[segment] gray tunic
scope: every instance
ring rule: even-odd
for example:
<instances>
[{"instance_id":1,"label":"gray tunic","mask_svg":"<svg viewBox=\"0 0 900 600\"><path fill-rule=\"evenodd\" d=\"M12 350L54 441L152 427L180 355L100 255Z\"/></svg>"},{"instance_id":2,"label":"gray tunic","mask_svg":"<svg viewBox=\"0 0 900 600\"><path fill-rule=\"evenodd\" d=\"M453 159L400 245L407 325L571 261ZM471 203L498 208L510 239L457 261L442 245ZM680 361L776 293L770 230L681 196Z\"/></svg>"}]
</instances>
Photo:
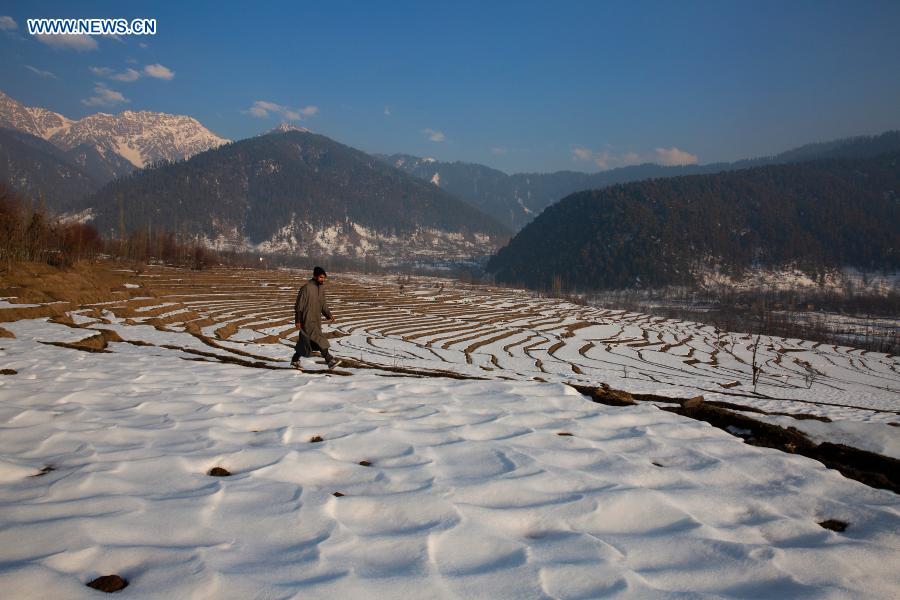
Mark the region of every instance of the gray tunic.
<instances>
[{"instance_id":1,"label":"gray tunic","mask_svg":"<svg viewBox=\"0 0 900 600\"><path fill-rule=\"evenodd\" d=\"M302 331L323 350L328 350L329 342L322 332L321 327L321 316L332 319L332 314L328 308L325 293L324 286L318 284L315 280L311 279L299 290L295 304L295 323L302 323Z\"/></svg>"}]
</instances>

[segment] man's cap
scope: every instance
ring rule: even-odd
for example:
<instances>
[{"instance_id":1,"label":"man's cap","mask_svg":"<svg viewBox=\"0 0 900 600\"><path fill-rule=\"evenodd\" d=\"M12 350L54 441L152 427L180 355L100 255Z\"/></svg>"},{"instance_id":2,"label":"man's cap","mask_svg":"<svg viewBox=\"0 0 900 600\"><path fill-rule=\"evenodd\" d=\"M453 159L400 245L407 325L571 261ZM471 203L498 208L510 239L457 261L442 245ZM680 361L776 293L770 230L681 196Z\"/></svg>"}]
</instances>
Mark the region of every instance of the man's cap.
<instances>
[{"instance_id":1,"label":"man's cap","mask_svg":"<svg viewBox=\"0 0 900 600\"><path fill-rule=\"evenodd\" d=\"M313 277L317 277L320 275L326 276L327 278L327 274L325 271L322 267L316 266L313 271Z\"/></svg>"}]
</instances>

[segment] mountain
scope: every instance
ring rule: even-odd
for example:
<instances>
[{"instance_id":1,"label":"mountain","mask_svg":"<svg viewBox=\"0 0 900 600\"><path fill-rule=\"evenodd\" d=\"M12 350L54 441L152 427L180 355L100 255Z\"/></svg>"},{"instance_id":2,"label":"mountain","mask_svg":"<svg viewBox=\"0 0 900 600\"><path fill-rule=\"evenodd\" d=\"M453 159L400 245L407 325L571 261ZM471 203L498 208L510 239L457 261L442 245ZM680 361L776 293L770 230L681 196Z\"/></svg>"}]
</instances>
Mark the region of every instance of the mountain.
<instances>
[{"instance_id":1,"label":"mountain","mask_svg":"<svg viewBox=\"0 0 900 600\"><path fill-rule=\"evenodd\" d=\"M60 129L69 125L71 121L56 113L40 108L32 108L26 107L0 91L0 127L21 131L45 139Z\"/></svg>"},{"instance_id":2,"label":"mountain","mask_svg":"<svg viewBox=\"0 0 900 600\"><path fill-rule=\"evenodd\" d=\"M105 151L102 147L86 142L73 147L64 152L65 156L99 183L92 191L97 189L106 182L133 171L134 167L127 159L116 153Z\"/></svg>"},{"instance_id":3,"label":"mountain","mask_svg":"<svg viewBox=\"0 0 900 600\"><path fill-rule=\"evenodd\" d=\"M16 130L46 140L67 154L72 161L102 183L157 162L182 160L209 149L217 147L229 141L215 135L191 117L144 111L125 111L115 115L99 113L74 121L56 113L40 107L26 107L0 91L0 127Z\"/></svg>"},{"instance_id":4,"label":"mountain","mask_svg":"<svg viewBox=\"0 0 900 600\"><path fill-rule=\"evenodd\" d=\"M217 147L229 141L213 134L192 117L145 111L125 111L115 115L99 113L83 118L57 130L47 139L59 147L68 150L86 144L95 148L103 155L117 155L126 159L134 167L140 168L162 161L170 162L185 159L209 149Z\"/></svg>"},{"instance_id":5,"label":"mountain","mask_svg":"<svg viewBox=\"0 0 900 600\"><path fill-rule=\"evenodd\" d=\"M808 144L792 150L787 151L773 157L735 163L739 168L743 166L753 166L745 163L764 161L771 163L786 163L820 159L837 158L870 158L900 150L900 131L889 131L876 136L857 136L826 142Z\"/></svg>"},{"instance_id":6,"label":"mountain","mask_svg":"<svg viewBox=\"0 0 900 600\"><path fill-rule=\"evenodd\" d=\"M311 131L306 128L300 127L286 122L282 122L276 127L265 133L282 133L292 131L296 131L306 133Z\"/></svg>"},{"instance_id":7,"label":"mountain","mask_svg":"<svg viewBox=\"0 0 900 600\"><path fill-rule=\"evenodd\" d=\"M489 261L487 268L501 282L544 288L554 286L554 277L565 287L589 290L696 283L705 269L720 268L735 274L749 268L791 266L812 275L834 268L855 267L863 271L900 269L900 152L896 151L873 158L824 160L629 183L574 194L553 205L523 229Z\"/></svg>"},{"instance_id":8,"label":"mountain","mask_svg":"<svg viewBox=\"0 0 900 600\"><path fill-rule=\"evenodd\" d=\"M459 162L444 162L402 154L376 155L387 163L434 184L467 201L515 231L523 227L550 205L574 192L647 179L699 174L707 174L773 164L789 163L828 158L867 158L900 149L900 131L892 131L876 136L862 136L823 143L809 144L774 156L743 160L731 163L713 163L705 165L672 166L668 167L649 163L613 169L592 174L572 171L563 171L548 173L522 173L510 175L483 165Z\"/></svg>"},{"instance_id":9,"label":"mountain","mask_svg":"<svg viewBox=\"0 0 900 600\"><path fill-rule=\"evenodd\" d=\"M94 176L77 162L77 158L63 151L43 139L18 130L0 128L0 181L8 183L12 189L55 212L67 211L76 204L78 200L98 189L104 181Z\"/></svg>"},{"instance_id":10,"label":"mountain","mask_svg":"<svg viewBox=\"0 0 900 600\"><path fill-rule=\"evenodd\" d=\"M431 157L422 158L404 154L375 155L386 163L428 182L456 196L464 199L480 210L490 215L513 230L517 230L527 222L535 211L532 207L544 204L533 197L529 182L521 182L500 171L480 164L457 162L450 163L438 161ZM566 191L555 199L572 191L564 187Z\"/></svg>"},{"instance_id":11,"label":"mountain","mask_svg":"<svg viewBox=\"0 0 900 600\"><path fill-rule=\"evenodd\" d=\"M112 182L83 201L83 208L93 208L94 223L102 233L118 233L122 223L127 231L166 230L202 238L210 247L310 255L377 256L387 262L422 258L486 256L507 240L510 232L493 219L441 189L391 167L365 153L308 131L291 130L274 132L224 145L197 155L188 160L138 171Z\"/></svg>"}]
</instances>

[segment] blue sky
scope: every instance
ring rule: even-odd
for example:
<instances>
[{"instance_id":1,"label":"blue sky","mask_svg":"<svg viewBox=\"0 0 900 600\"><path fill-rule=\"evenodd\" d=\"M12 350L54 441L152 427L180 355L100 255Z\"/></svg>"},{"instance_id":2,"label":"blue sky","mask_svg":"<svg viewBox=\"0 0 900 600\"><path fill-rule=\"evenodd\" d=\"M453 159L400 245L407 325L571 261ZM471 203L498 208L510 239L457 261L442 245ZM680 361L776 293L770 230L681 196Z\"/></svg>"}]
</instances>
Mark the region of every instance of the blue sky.
<instances>
[{"instance_id":1,"label":"blue sky","mask_svg":"<svg viewBox=\"0 0 900 600\"><path fill-rule=\"evenodd\" d=\"M662 163L711 162L772 154L809 142L900 129L900 1L810 2L566 2L264 2L244 3L0 2L0 90L27 105L45 107L75 119L97 111L146 110L192 115L219 135L234 139L252 136L287 119L367 152L400 152L487 164L508 172L572 170L593 171L649 160ZM27 17L146 17L158 20L158 34L150 37L94 38L77 47L52 46L27 35Z\"/></svg>"}]
</instances>

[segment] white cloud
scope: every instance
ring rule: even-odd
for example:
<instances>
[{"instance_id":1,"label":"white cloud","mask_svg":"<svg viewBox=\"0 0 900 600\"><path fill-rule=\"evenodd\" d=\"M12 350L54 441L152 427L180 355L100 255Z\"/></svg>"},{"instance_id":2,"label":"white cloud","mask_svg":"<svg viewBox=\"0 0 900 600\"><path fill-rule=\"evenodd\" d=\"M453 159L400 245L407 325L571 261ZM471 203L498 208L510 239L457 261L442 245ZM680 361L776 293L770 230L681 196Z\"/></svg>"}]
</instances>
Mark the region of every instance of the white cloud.
<instances>
[{"instance_id":1,"label":"white cloud","mask_svg":"<svg viewBox=\"0 0 900 600\"><path fill-rule=\"evenodd\" d=\"M158 63L145 66L144 71L145 74L151 77L167 80L170 80L174 77L175 73L168 68Z\"/></svg>"},{"instance_id":2,"label":"white cloud","mask_svg":"<svg viewBox=\"0 0 900 600\"><path fill-rule=\"evenodd\" d=\"M132 68L128 68L124 71L110 76L111 79L119 81L129 82L137 80L141 75L139 72Z\"/></svg>"},{"instance_id":3,"label":"white cloud","mask_svg":"<svg viewBox=\"0 0 900 600\"><path fill-rule=\"evenodd\" d=\"M592 160L593 155L592 151L584 147L577 146L572 149L573 159L578 160L584 161L588 161Z\"/></svg>"},{"instance_id":4,"label":"white cloud","mask_svg":"<svg viewBox=\"0 0 900 600\"><path fill-rule=\"evenodd\" d=\"M601 170L608 170L616 166L617 158L608 151L604 151L594 155L592 160L597 167Z\"/></svg>"},{"instance_id":5,"label":"white cloud","mask_svg":"<svg viewBox=\"0 0 900 600\"><path fill-rule=\"evenodd\" d=\"M640 164L642 162L644 162L640 155L634 152L629 152L622 156L623 166L628 166Z\"/></svg>"},{"instance_id":6,"label":"white cloud","mask_svg":"<svg viewBox=\"0 0 900 600\"><path fill-rule=\"evenodd\" d=\"M95 67L91 66L90 70L93 74L101 77L105 77L113 80L125 82L131 82L140 78L141 76L140 72L132 68L128 68L124 71L120 72L116 72L109 68L103 67Z\"/></svg>"},{"instance_id":7,"label":"white cloud","mask_svg":"<svg viewBox=\"0 0 900 600\"><path fill-rule=\"evenodd\" d=\"M302 120L303 118L312 116L318 113L318 107L312 105L300 108L294 108L267 101L257 100L253 104L247 111L242 111L258 118L268 118L271 114L280 115L282 118L293 121Z\"/></svg>"},{"instance_id":8,"label":"white cloud","mask_svg":"<svg viewBox=\"0 0 900 600\"><path fill-rule=\"evenodd\" d=\"M574 146L572 150L572 160L580 162L592 162L599 170L604 170L647 163L654 163L666 166L680 166L698 163L698 157L674 147L670 149L656 148L653 152L641 154L636 152L627 152L623 154L617 154L608 150L594 151L583 146Z\"/></svg>"},{"instance_id":9,"label":"white cloud","mask_svg":"<svg viewBox=\"0 0 900 600\"><path fill-rule=\"evenodd\" d=\"M384 115L389 116L391 116L391 112L390 107L386 105L384 108Z\"/></svg>"},{"instance_id":10,"label":"white cloud","mask_svg":"<svg viewBox=\"0 0 900 600\"><path fill-rule=\"evenodd\" d=\"M33 35L38 41L56 48L80 51L85 51L96 50L98 47L97 41L89 35L69 35L65 34L53 35Z\"/></svg>"},{"instance_id":11,"label":"white cloud","mask_svg":"<svg viewBox=\"0 0 900 600\"><path fill-rule=\"evenodd\" d=\"M46 78L58 79L56 75L49 71L44 71L30 65L24 65L25 68L31 71L37 75L41 77Z\"/></svg>"},{"instance_id":12,"label":"white cloud","mask_svg":"<svg viewBox=\"0 0 900 600\"><path fill-rule=\"evenodd\" d=\"M443 132L429 128L427 128L422 130L422 133L424 133L430 141L437 142L443 142L447 140Z\"/></svg>"},{"instance_id":13,"label":"white cloud","mask_svg":"<svg viewBox=\"0 0 900 600\"><path fill-rule=\"evenodd\" d=\"M698 158L697 156L681 150L675 147L669 149L663 148L656 148L655 151L658 163L667 166L680 166L694 164L698 164Z\"/></svg>"},{"instance_id":14,"label":"white cloud","mask_svg":"<svg viewBox=\"0 0 900 600\"><path fill-rule=\"evenodd\" d=\"M145 65L143 72L130 67L118 72L108 67L90 67L90 71L95 75L117 81L126 82L132 82L137 80L145 75L159 79L170 80L174 77L175 73L166 67L160 64ZM130 59L125 62L138 62Z\"/></svg>"},{"instance_id":15,"label":"white cloud","mask_svg":"<svg viewBox=\"0 0 900 600\"><path fill-rule=\"evenodd\" d=\"M499 156L505 155L508 153L508 149L504 147L492 147L490 150L492 154Z\"/></svg>"},{"instance_id":16,"label":"white cloud","mask_svg":"<svg viewBox=\"0 0 900 600\"><path fill-rule=\"evenodd\" d=\"M18 25L16 21L12 17L3 15L5 16L0 16L0 30L7 31L14 31L18 29Z\"/></svg>"},{"instance_id":17,"label":"white cloud","mask_svg":"<svg viewBox=\"0 0 900 600\"><path fill-rule=\"evenodd\" d=\"M284 109L281 114L288 120L301 120L305 117L312 116L318 112L318 109L315 105L297 109Z\"/></svg>"},{"instance_id":18,"label":"white cloud","mask_svg":"<svg viewBox=\"0 0 900 600\"><path fill-rule=\"evenodd\" d=\"M145 49L149 47L149 45L145 42L139 42L138 45L140 48Z\"/></svg>"},{"instance_id":19,"label":"white cloud","mask_svg":"<svg viewBox=\"0 0 900 600\"><path fill-rule=\"evenodd\" d=\"M585 162L592 162L601 170L607 170L617 165L618 161L618 157L612 155L609 151L595 152L583 146L577 146L572 149L573 160Z\"/></svg>"},{"instance_id":20,"label":"white cloud","mask_svg":"<svg viewBox=\"0 0 900 600\"><path fill-rule=\"evenodd\" d=\"M256 117L263 118L268 117L270 112L279 112L284 108L280 105L265 101L258 100L254 102L253 106L249 110L250 114Z\"/></svg>"},{"instance_id":21,"label":"white cloud","mask_svg":"<svg viewBox=\"0 0 900 600\"><path fill-rule=\"evenodd\" d=\"M94 95L87 99L83 99L81 102L87 106L114 106L118 104L131 102L119 92L111 89L102 83L97 83L94 88Z\"/></svg>"}]
</instances>

